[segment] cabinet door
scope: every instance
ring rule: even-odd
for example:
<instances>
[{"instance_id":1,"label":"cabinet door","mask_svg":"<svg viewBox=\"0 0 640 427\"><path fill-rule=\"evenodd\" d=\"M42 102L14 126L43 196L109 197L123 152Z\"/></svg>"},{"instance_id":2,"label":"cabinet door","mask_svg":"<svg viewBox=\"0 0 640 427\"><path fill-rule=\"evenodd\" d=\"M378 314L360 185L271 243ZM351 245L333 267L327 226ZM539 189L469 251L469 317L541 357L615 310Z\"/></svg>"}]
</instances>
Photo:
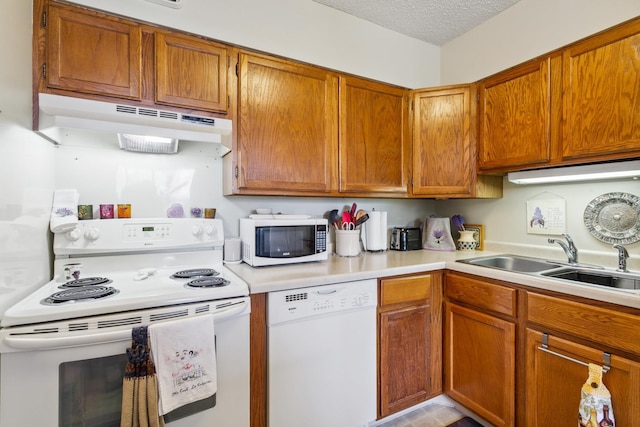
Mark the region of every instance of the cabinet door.
<instances>
[{"instance_id":1,"label":"cabinet door","mask_svg":"<svg viewBox=\"0 0 640 427\"><path fill-rule=\"evenodd\" d=\"M189 36L155 32L155 64L156 76L155 99L156 103L208 111L226 111L228 102L227 95L227 71L228 57L226 48L212 42Z\"/></svg>"},{"instance_id":2,"label":"cabinet door","mask_svg":"<svg viewBox=\"0 0 640 427\"><path fill-rule=\"evenodd\" d=\"M515 170L529 166L542 165L552 161L552 135L556 110L552 110L552 84L559 88L561 83L557 74L560 70L556 63L559 59L546 58L527 63L490 77L480 83L480 104L479 108L480 124L478 159L479 169L483 171Z\"/></svg>"},{"instance_id":3,"label":"cabinet door","mask_svg":"<svg viewBox=\"0 0 640 427\"><path fill-rule=\"evenodd\" d=\"M405 126L407 122L408 104L406 97L407 90L352 77L340 77L340 101L339 105L340 115L339 168L341 192L364 192L407 193L408 144L405 138Z\"/></svg>"},{"instance_id":4,"label":"cabinet door","mask_svg":"<svg viewBox=\"0 0 640 427\"><path fill-rule=\"evenodd\" d=\"M564 103L564 140L563 159L585 158L605 159L637 156L640 152L640 89L639 83L640 77L640 19L575 44L564 50L563 59Z\"/></svg>"},{"instance_id":5,"label":"cabinet door","mask_svg":"<svg viewBox=\"0 0 640 427\"><path fill-rule=\"evenodd\" d=\"M327 193L337 188L338 109L338 77L333 73L317 68L255 55L240 54L239 97L238 188L242 190L262 190L264 194Z\"/></svg>"},{"instance_id":6,"label":"cabinet door","mask_svg":"<svg viewBox=\"0 0 640 427\"><path fill-rule=\"evenodd\" d=\"M543 333L527 329L526 414L528 427L564 426L577 425L579 403L581 398L581 388L588 376L588 368L575 362L541 350ZM611 355L611 369L603 375L603 382L611 393L613 410L616 425L623 426L637 425L640 415L640 364L624 358ZM577 360L588 363L602 364L602 352L570 341L550 336L548 340L549 349Z\"/></svg>"},{"instance_id":7,"label":"cabinet door","mask_svg":"<svg viewBox=\"0 0 640 427\"><path fill-rule=\"evenodd\" d=\"M140 26L133 22L54 3L48 9L46 43L46 84L48 88L60 89L92 94L97 94L139 100L141 96L142 32Z\"/></svg>"},{"instance_id":8,"label":"cabinet door","mask_svg":"<svg viewBox=\"0 0 640 427\"><path fill-rule=\"evenodd\" d=\"M515 324L511 322L450 303L445 304L445 391L449 396L496 426L514 426L515 402Z\"/></svg>"},{"instance_id":9,"label":"cabinet door","mask_svg":"<svg viewBox=\"0 0 640 427\"><path fill-rule=\"evenodd\" d=\"M380 340L380 410L379 417L382 418L426 400L430 392L429 378L430 355L429 350L430 334L429 309L428 305L418 305L381 313L379 326Z\"/></svg>"},{"instance_id":10,"label":"cabinet door","mask_svg":"<svg viewBox=\"0 0 640 427\"><path fill-rule=\"evenodd\" d=\"M475 136L471 112L471 88L467 86L414 92L413 173L413 195L450 196L471 195L475 174Z\"/></svg>"}]
</instances>

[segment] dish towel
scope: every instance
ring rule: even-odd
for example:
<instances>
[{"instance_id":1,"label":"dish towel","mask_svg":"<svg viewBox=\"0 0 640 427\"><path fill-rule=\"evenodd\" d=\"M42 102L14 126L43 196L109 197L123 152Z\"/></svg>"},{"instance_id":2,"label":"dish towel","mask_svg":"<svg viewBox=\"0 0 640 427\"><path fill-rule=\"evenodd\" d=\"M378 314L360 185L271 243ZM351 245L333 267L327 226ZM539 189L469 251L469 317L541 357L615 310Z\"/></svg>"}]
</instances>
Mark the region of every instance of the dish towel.
<instances>
[{"instance_id":1,"label":"dish towel","mask_svg":"<svg viewBox=\"0 0 640 427\"><path fill-rule=\"evenodd\" d=\"M159 414L163 415L184 405L212 396L217 390L217 381L215 347L214 322L212 314L161 323L149 326L150 344L152 357L156 367L156 373L158 381L159 401Z\"/></svg>"},{"instance_id":2,"label":"dish towel","mask_svg":"<svg viewBox=\"0 0 640 427\"><path fill-rule=\"evenodd\" d=\"M155 369L149 354L148 335L147 327L138 327L132 329L132 346L126 350L128 360L123 381L121 419L120 427L164 427L164 421L158 412L158 399Z\"/></svg>"},{"instance_id":3,"label":"dish towel","mask_svg":"<svg viewBox=\"0 0 640 427\"><path fill-rule=\"evenodd\" d=\"M615 427L615 421L612 407L611 396L609 391L602 381L603 367L592 363L588 364L589 375L581 390L581 397L579 409L578 423L578 427Z\"/></svg>"},{"instance_id":4,"label":"dish towel","mask_svg":"<svg viewBox=\"0 0 640 427\"><path fill-rule=\"evenodd\" d=\"M73 189L58 189L60 190L55 190L50 221L50 228L53 233L62 233L70 231L74 229L78 223L78 217L77 208L79 197L77 190Z\"/></svg>"},{"instance_id":5,"label":"dish towel","mask_svg":"<svg viewBox=\"0 0 640 427\"><path fill-rule=\"evenodd\" d=\"M423 249L439 251L455 251L456 249L451 234L449 217L431 217L427 217L423 226L422 239L423 237Z\"/></svg>"}]
</instances>

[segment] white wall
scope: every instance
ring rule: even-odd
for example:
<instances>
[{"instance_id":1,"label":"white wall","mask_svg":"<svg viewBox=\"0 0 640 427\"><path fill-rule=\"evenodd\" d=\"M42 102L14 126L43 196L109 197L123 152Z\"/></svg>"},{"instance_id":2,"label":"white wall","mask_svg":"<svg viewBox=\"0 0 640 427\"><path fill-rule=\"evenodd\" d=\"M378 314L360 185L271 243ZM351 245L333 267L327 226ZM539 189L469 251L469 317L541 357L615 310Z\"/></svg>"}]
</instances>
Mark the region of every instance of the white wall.
<instances>
[{"instance_id":1,"label":"white wall","mask_svg":"<svg viewBox=\"0 0 640 427\"><path fill-rule=\"evenodd\" d=\"M556 49L619 23L640 15L640 0L522 0L498 15L443 46L441 53L441 84L473 82L542 54Z\"/></svg>"},{"instance_id":2,"label":"white wall","mask_svg":"<svg viewBox=\"0 0 640 427\"><path fill-rule=\"evenodd\" d=\"M70 0L76 3L151 22L192 32L225 42L258 50L410 88L415 88L439 85L440 79L440 48L394 32L309 0L185 0L181 9L176 10L142 0Z\"/></svg>"},{"instance_id":3,"label":"white wall","mask_svg":"<svg viewBox=\"0 0 640 427\"><path fill-rule=\"evenodd\" d=\"M50 263L48 247L48 224L53 184L53 149L50 143L35 135L31 130L31 3L23 0L2 0L3 12L0 16L0 54L3 58L0 70L0 314L13 302L29 293L31 289L49 280Z\"/></svg>"}]
</instances>

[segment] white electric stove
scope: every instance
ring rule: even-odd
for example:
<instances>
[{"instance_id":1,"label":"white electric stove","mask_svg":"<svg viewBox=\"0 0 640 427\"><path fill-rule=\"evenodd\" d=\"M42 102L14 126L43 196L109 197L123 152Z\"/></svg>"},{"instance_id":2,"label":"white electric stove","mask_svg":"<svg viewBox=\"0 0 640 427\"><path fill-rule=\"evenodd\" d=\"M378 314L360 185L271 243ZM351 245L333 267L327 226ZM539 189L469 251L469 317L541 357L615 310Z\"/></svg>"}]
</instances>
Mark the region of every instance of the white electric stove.
<instances>
[{"instance_id":1,"label":"white electric stove","mask_svg":"<svg viewBox=\"0 0 640 427\"><path fill-rule=\"evenodd\" d=\"M0 325L7 327L134 310L243 296L248 296L248 286L222 264L224 235L221 219L113 219L113 220L82 220L72 232L56 234L54 238L54 279L6 311Z\"/></svg>"},{"instance_id":2,"label":"white electric stove","mask_svg":"<svg viewBox=\"0 0 640 427\"><path fill-rule=\"evenodd\" d=\"M81 220L73 231L54 235L54 276L52 280L7 310L0 323L0 425L81 425L69 420L80 418L84 425L119 425L120 409L117 395L122 379L126 350L131 344L131 330L136 327L211 313L215 328L218 371L216 401L203 407L197 402L187 415L170 423L174 427L220 425L249 426L249 324L250 300L248 285L224 266L223 261L224 230L222 220L193 218ZM78 401L102 401L97 412L88 406L78 406ZM35 402L45 406L33 412L28 402Z\"/></svg>"}]
</instances>

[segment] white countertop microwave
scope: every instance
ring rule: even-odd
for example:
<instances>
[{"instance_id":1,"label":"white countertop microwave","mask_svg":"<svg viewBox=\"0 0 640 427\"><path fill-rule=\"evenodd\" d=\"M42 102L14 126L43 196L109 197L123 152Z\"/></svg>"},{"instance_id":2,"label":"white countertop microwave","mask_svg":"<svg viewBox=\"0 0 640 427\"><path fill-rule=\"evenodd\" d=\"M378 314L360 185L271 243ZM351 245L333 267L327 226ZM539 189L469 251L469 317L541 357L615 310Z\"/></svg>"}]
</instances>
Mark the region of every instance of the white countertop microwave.
<instances>
[{"instance_id":1,"label":"white countertop microwave","mask_svg":"<svg viewBox=\"0 0 640 427\"><path fill-rule=\"evenodd\" d=\"M327 243L328 219L315 218L305 215L252 215L248 218L240 218L240 236L242 243L242 260L248 264L255 267L328 260Z\"/></svg>"}]
</instances>

